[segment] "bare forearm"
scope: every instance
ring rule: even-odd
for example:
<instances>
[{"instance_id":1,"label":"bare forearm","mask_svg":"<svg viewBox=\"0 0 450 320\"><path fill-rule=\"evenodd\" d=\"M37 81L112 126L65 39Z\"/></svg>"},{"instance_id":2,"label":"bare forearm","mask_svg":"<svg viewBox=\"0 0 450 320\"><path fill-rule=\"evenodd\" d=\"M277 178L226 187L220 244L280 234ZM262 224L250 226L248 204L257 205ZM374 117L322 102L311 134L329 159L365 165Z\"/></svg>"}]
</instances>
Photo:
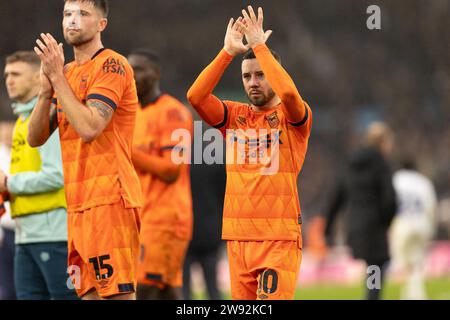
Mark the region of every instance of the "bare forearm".
<instances>
[{"instance_id":1,"label":"bare forearm","mask_svg":"<svg viewBox=\"0 0 450 320\"><path fill-rule=\"evenodd\" d=\"M37 103L31 115L29 125L28 131L28 135L27 139L30 146L34 147L38 147L43 145L48 139L51 133L50 130L50 115L51 97L47 97L39 95Z\"/></svg>"},{"instance_id":2,"label":"bare forearm","mask_svg":"<svg viewBox=\"0 0 450 320\"><path fill-rule=\"evenodd\" d=\"M69 122L84 141L92 140L92 137L96 135L96 127L93 114L93 110L80 102L75 95L65 77L63 76L51 81L58 96L58 101L61 105L64 112Z\"/></svg>"}]
</instances>

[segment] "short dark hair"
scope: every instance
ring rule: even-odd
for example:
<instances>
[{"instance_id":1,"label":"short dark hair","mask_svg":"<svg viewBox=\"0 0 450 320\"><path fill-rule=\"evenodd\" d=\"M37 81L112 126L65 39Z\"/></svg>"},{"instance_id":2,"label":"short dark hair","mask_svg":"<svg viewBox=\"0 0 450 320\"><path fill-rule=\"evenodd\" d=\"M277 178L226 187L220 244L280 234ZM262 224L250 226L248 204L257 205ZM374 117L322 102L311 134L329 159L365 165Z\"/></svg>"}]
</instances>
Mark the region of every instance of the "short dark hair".
<instances>
[{"instance_id":1,"label":"short dark hair","mask_svg":"<svg viewBox=\"0 0 450 320\"><path fill-rule=\"evenodd\" d=\"M253 49L250 49L244 54L243 59L243 60L247 60L256 59L255 53L254 53ZM279 54L273 50L271 49L269 49L272 54L277 61L281 64L281 58Z\"/></svg>"},{"instance_id":2,"label":"short dark hair","mask_svg":"<svg viewBox=\"0 0 450 320\"><path fill-rule=\"evenodd\" d=\"M39 67L41 63L41 62L38 56L35 52L31 51L18 51L6 57L6 64L11 64L17 62L23 62Z\"/></svg>"},{"instance_id":3,"label":"short dark hair","mask_svg":"<svg viewBox=\"0 0 450 320\"><path fill-rule=\"evenodd\" d=\"M160 71L161 69L161 61L159 55L150 49L148 48L137 48L139 49L135 49L129 54L132 55L136 55L145 57L155 69Z\"/></svg>"},{"instance_id":4,"label":"short dark hair","mask_svg":"<svg viewBox=\"0 0 450 320\"><path fill-rule=\"evenodd\" d=\"M94 6L102 11L103 14L105 18L108 17L109 13L109 1L107 0L64 0L65 3L70 2L74 2L78 1L83 2L91 2Z\"/></svg>"}]
</instances>

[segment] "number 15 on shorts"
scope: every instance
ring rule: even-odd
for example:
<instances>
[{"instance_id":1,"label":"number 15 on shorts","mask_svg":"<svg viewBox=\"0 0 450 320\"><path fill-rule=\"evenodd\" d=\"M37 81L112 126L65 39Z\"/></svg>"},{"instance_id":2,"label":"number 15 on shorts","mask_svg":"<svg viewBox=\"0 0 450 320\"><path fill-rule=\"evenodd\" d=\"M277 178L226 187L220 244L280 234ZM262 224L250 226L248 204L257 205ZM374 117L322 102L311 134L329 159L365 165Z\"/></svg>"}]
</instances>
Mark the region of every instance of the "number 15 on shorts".
<instances>
[{"instance_id":1,"label":"number 15 on shorts","mask_svg":"<svg viewBox=\"0 0 450 320\"><path fill-rule=\"evenodd\" d=\"M105 263L105 261L110 260L110 255L104 255L102 256L94 257L89 259L89 264L90 262L93 266L95 271L96 278L97 280L106 279L110 278L113 274L114 271L112 266L109 264Z\"/></svg>"}]
</instances>

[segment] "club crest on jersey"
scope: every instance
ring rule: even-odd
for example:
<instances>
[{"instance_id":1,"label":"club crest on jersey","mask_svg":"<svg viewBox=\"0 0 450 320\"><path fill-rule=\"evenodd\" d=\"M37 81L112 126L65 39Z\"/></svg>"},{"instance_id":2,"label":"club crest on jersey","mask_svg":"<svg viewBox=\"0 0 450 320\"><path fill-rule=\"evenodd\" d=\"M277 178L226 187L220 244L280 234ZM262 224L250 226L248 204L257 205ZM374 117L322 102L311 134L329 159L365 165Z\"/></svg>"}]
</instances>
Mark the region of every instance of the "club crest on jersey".
<instances>
[{"instance_id":1,"label":"club crest on jersey","mask_svg":"<svg viewBox=\"0 0 450 320\"><path fill-rule=\"evenodd\" d=\"M270 127L273 128L278 128L278 127L280 123L277 112L275 110L275 112L267 116L266 118L268 122Z\"/></svg>"},{"instance_id":2,"label":"club crest on jersey","mask_svg":"<svg viewBox=\"0 0 450 320\"><path fill-rule=\"evenodd\" d=\"M239 115L236 121L242 125L246 125L246 119L244 117L240 116Z\"/></svg>"},{"instance_id":3,"label":"club crest on jersey","mask_svg":"<svg viewBox=\"0 0 450 320\"><path fill-rule=\"evenodd\" d=\"M125 67L122 61L121 60L110 57L103 64L103 72L106 73L115 73L120 75L125 76L126 72L125 71Z\"/></svg>"}]
</instances>

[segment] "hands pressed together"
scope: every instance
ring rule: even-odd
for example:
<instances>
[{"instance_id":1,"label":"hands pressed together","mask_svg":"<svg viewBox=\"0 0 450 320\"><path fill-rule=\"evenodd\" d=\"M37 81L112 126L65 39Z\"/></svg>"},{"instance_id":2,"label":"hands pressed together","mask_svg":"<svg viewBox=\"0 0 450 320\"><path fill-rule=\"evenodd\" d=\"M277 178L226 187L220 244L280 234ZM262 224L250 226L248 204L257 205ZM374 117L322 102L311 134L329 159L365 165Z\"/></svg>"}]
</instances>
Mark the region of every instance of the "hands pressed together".
<instances>
[{"instance_id":1,"label":"hands pressed together","mask_svg":"<svg viewBox=\"0 0 450 320\"><path fill-rule=\"evenodd\" d=\"M52 82L57 81L59 77L64 76L64 66L65 60L62 42L58 44L52 35L48 33L47 34L41 33L41 39L36 39L37 46L33 49L39 57L42 63L41 66L41 85L40 94L48 98L51 98L53 94L53 89Z\"/></svg>"},{"instance_id":2,"label":"hands pressed together","mask_svg":"<svg viewBox=\"0 0 450 320\"><path fill-rule=\"evenodd\" d=\"M272 33L272 30L264 31L263 26L263 9L258 7L258 15L257 17L251 5L247 7L248 13L245 9L241 11L243 16L235 20L231 18L228 25L224 43L224 49L229 55L235 56L244 53L250 49L255 47L261 44L265 44ZM247 44L244 44L244 37L245 37Z\"/></svg>"}]
</instances>

